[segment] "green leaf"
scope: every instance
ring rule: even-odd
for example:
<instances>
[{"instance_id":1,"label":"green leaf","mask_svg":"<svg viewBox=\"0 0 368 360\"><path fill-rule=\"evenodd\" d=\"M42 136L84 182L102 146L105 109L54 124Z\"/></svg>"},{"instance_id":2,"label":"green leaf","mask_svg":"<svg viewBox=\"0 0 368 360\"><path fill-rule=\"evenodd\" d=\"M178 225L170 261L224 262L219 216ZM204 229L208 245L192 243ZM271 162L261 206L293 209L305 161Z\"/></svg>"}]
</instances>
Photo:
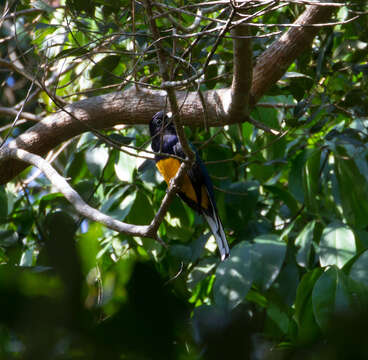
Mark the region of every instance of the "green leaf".
<instances>
[{"instance_id":1,"label":"green leaf","mask_svg":"<svg viewBox=\"0 0 368 360\"><path fill-rule=\"evenodd\" d=\"M154 213L152 205L149 199L142 191L138 191L135 200L127 218L127 222L132 223L139 225L145 225L151 222L154 216Z\"/></svg>"},{"instance_id":2,"label":"green leaf","mask_svg":"<svg viewBox=\"0 0 368 360\"><path fill-rule=\"evenodd\" d=\"M316 151L313 151L308 158L304 170L305 199L306 205L309 210L314 213L318 211L318 201L317 201L319 193L320 175L319 177L320 167L321 151L320 150Z\"/></svg>"},{"instance_id":3,"label":"green leaf","mask_svg":"<svg viewBox=\"0 0 368 360\"><path fill-rule=\"evenodd\" d=\"M282 200L289 209L292 215L296 214L298 211L298 204L290 192L286 190L282 187L272 185L270 186L264 186L264 188L274 194L278 199Z\"/></svg>"},{"instance_id":4,"label":"green leaf","mask_svg":"<svg viewBox=\"0 0 368 360\"><path fill-rule=\"evenodd\" d=\"M39 212L43 214L48 206L52 207L53 205L58 203L58 200L64 201L65 198L64 198L63 194L59 193L50 193L42 197L39 203Z\"/></svg>"},{"instance_id":5,"label":"green leaf","mask_svg":"<svg viewBox=\"0 0 368 360\"><path fill-rule=\"evenodd\" d=\"M363 200L368 198L368 184L366 180L359 170L354 160L348 157L345 151L339 148L339 156L335 156L335 169L338 182L339 192L344 215L347 219L348 223L361 229L368 225L368 202Z\"/></svg>"},{"instance_id":6,"label":"green leaf","mask_svg":"<svg viewBox=\"0 0 368 360\"><path fill-rule=\"evenodd\" d=\"M89 176L85 158L85 153L81 151L79 151L71 156L66 167L66 176L67 176L73 179L73 183L77 183L78 181L79 180L85 178L85 176Z\"/></svg>"},{"instance_id":7,"label":"green leaf","mask_svg":"<svg viewBox=\"0 0 368 360\"><path fill-rule=\"evenodd\" d=\"M217 76L218 72L218 64L213 64L208 66L207 66L205 74L205 82L207 89L211 89L215 87L217 82L217 80L212 80Z\"/></svg>"},{"instance_id":8,"label":"green leaf","mask_svg":"<svg viewBox=\"0 0 368 360\"><path fill-rule=\"evenodd\" d=\"M108 212L109 215L114 217L122 221L126 218L130 211L135 201L137 194L137 192L133 192L124 197L124 199L117 206L112 209L111 208Z\"/></svg>"},{"instance_id":9,"label":"green leaf","mask_svg":"<svg viewBox=\"0 0 368 360\"><path fill-rule=\"evenodd\" d=\"M319 260L322 267L331 265L335 265L339 268L341 268L355 255L356 251L356 247L354 234L349 227L343 224L335 222L328 225L323 231L320 242L319 247Z\"/></svg>"},{"instance_id":10,"label":"green leaf","mask_svg":"<svg viewBox=\"0 0 368 360\"><path fill-rule=\"evenodd\" d=\"M126 182L130 182L129 183L133 181L133 174L134 170L136 167L136 158L127 154L123 152L121 152L120 151L118 160L115 164L115 170L116 174L119 179L120 180Z\"/></svg>"},{"instance_id":11,"label":"green leaf","mask_svg":"<svg viewBox=\"0 0 368 360\"><path fill-rule=\"evenodd\" d=\"M36 0L32 2L32 6L35 8L40 9L46 12L51 13L55 11L55 8L49 5L45 2L41 0Z\"/></svg>"},{"instance_id":12,"label":"green leaf","mask_svg":"<svg viewBox=\"0 0 368 360\"><path fill-rule=\"evenodd\" d=\"M186 264L187 264L190 262L192 254L191 248L188 246L180 244L175 244L170 246L169 251L170 255L178 259L182 262Z\"/></svg>"},{"instance_id":13,"label":"green leaf","mask_svg":"<svg viewBox=\"0 0 368 360\"><path fill-rule=\"evenodd\" d=\"M208 257L198 262L198 263L192 270L189 274L187 281L187 286L188 290L192 292L198 283L207 277L214 270L216 265L216 261L212 257Z\"/></svg>"},{"instance_id":14,"label":"green leaf","mask_svg":"<svg viewBox=\"0 0 368 360\"><path fill-rule=\"evenodd\" d=\"M269 288L280 272L286 253L286 244L280 240L279 236L272 234L265 234L267 235L262 235L255 238L250 250L251 254L252 272L252 277L255 285L259 287L262 292Z\"/></svg>"},{"instance_id":15,"label":"green leaf","mask_svg":"<svg viewBox=\"0 0 368 360\"><path fill-rule=\"evenodd\" d=\"M204 160L209 161L216 161L224 159L230 159L233 155L232 151L228 147L215 145L211 144L205 148L202 152ZM233 172L233 167L230 162L220 163L221 164L213 163L206 164L209 173L213 176L217 176L222 177L226 174L226 176L230 176Z\"/></svg>"},{"instance_id":16,"label":"green leaf","mask_svg":"<svg viewBox=\"0 0 368 360\"><path fill-rule=\"evenodd\" d=\"M102 204L101 209L102 212L106 213L110 211L110 209L115 209L122 201L122 199L125 193L130 187L130 185L126 185L123 187L118 189L118 190L111 194L111 193L106 197L106 201Z\"/></svg>"},{"instance_id":17,"label":"green leaf","mask_svg":"<svg viewBox=\"0 0 368 360\"><path fill-rule=\"evenodd\" d=\"M17 242L19 238L18 233L12 230L0 230L0 246L3 247L7 247L11 246L16 245Z\"/></svg>"},{"instance_id":18,"label":"green leaf","mask_svg":"<svg viewBox=\"0 0 368 360\"><path fill-rule=\"evenodd\" d=\"M270 304L267 308L267 317L273 322L274 326L276 326L281 333L282 335L286 335L288 332L290 321L290 320L287 314L279 308L276 304L272 303L270 303Z\"/></svg>"},{"instance_id":19,"label":"green leaf","mask_svg":"<svg viewBox=\"0 0 368 360\"><path fill-rule=\"evenodd\" d=\"M4 186L0 186L0 222L4 221L6 218L8 214L8 203L7 194L5 190Z\"/></svg>"},{"instance_id":20,"label":"green leaf","mask_svg":"<svg viewBox=\"0 0 368 360\"><path fill-rule=\"evenodd\" d=\"M315 319L313 311L312 302L312 293L314 285L323 272L321 268L315 268L314 270L307 273L303 276L299 284L297 291L295 303L295 309L294 318L298 326L298 333L299 341L303 343L305 342L307 343L313 340L318 336L320 331Z\"/></svg>"},{"instance_id":21,"label":"green leaf","mask_svg":"<svg viewBox=\"0 0 368 360\"><path fill-rule=\"evenodd\" d=\"M321 275L315 285L312 294L313 309L317 323L325 331L328 327L329 321L333 315L337 315L353 309L353 300L348 277L344 273L335 266L333 266Z\"/></svg>"},{"instance_id":22,"label":"green leaf","mask_svg":"<svg viewBox=\"0 0 368 360\"><path fill-rule=\"evenodd\" d=\"M289 263L283 266L277 278L273 284L272 289L287 306L291 306L294 304L296 296L297 288L299 284L300 280L299 269L297 265L293 262L294 263Z\"/></svg>"},{"instance_id":23,"label":"green leaf","mask_svg":"<svg viewBox=\"0 0 368 360\"><path fill-rule=\"evenodd\" d=\"M217 267L216 274L216 278L213 289L215 303L222 308L230 309L235 307L243 301L251 286L253 279L251 252L251 246L248 242L243 242L232 248L231 255L228 259L224 261Z\"/></svg>"},{"instance_id":24,"label":"green leaf","mask_svg":"<svg viewBox=\"0 0 368 360\"><path fill-rule=\"evenodd\" d=\"M85 154L85 158L89 171L97 178L99 178L109 158L109 152L107 148L103 147L95 147L95 148L88 150Z\"/></svg>"},{"instance_id":25,"label":"green leaf","mask_svg":"<svg viewBox=\"0 0 368 360\"><path fill-rule=\"evenodd\" d=\"M84 11L91 15L94 13L95 5L93 1L85 0L67 0L66 3L67 7L74 11L78 13L80 13Z\"/></svg>"},{"instance_id":26,"label":"green leaf","mask_svg":"<svg viewBox=\"0 0 368 360\"><path fill-rule=\"evenodd\" d=\"M206 233L208 234L201 234L196 240L192 241L191 246L192 252L191 261L194 263L200 258L204 250L204 248L208 240L212 234L211 233L211 232Z\"/></svg>"},{"instance_id":27,"label":"green leaf","mask_svg":"<svg viewBox=\"0 0 368 360\"><path fill-rule=\"evenodd\" d=\"M32 246L31 248L27 248L22 254L19 264L21 266L27 267L31 267L33 264L34 257L35 253L35 250Z\"/></svg>"},{"instance_id":28,"label":"green leaf","mask_svg":"<svg viewBox=\"0 0 368 360\"><path fill-rule=\"evenodd\" d=\"M310 263L311 249L316 221L314 220L307 224L299 234L295 241L295 245L300 248L297 252L296 260L299 265L303 267L308 268Z\"/></svg>"},{"instance_id":29,"label":"green leaf","mask_svg":"<svg viewBox=\"0 0 368 360\"><path fill-rule=\"evenodd\" d=\"M127 145L131 143L135 140L135 138L130 136L124 136L120 134L116 133L114 133L109 135L108 134L108 138L116 144L119 145Z\"/></svg>"},{"instance_id":30,"label":"green leaf","mask_svg":"<svg viewBox=\"0 0 368 360\"><path fill-rule=\"evenodd\" d=\"M302 203L304 202L304 191L303 176L303 172L306 160L305 155L306 157L305 151L303 151L297 155L295 159L292 160L290 173L289 176L289 189L295 198L297 200Z\"/></svg>"},{"instance_id":31,"label":"green leaf","mask_svg":"<svg viewBox=\"0 0 368 360\"><path fill-rule=\"evenodd\" d=\"M350 277L354 280L367 286L368 288L368 250L366 250L356 259L352 266L350 270Z\"/></svg>"},{"instance_id":32,"label":"green leaf","mask_svg":"<svg viewBox=\"0 0 368 360\"><path fill-rule=\"evenodd\" d=\"M79 57L84 55L89 52L87 48L79 47L71 47L73 48L68 48L63 50L59 53L57 55L55 58L57 59L71 57Z\"/></svg>"},{"instance_id":33,"label":"green leaf","mask_svg":"<svg viewBox=\"0 0 368 360\"><path fill-rule=\"evenodd\" d=\"M97 263L96 259L100 248L99 241L98 243L99 238L103 237L103 232L101 224L97 223L90 223L87 232L79 236L77 244L84 272L86 275L94 267L95 267Z\"/></svg>"},{"instance_id":34,"label":"green leaf","mask_svg":"<svg viewBox=\"0 0 368 360\"><path fill-rule=\"evenodd\" d=\"M245 225L249 220L253 213L256 207L259 194L259 186L258 182L234 182L225 188L228 192L225 197L226 211L226 223L230 227L241 230L244 229Z\"/></svg>"},{"instance_id":35,"label":"green leaf","mask_svg":"<svg viewBox=\"0 0 368 360\"><path fill-rule=\"evenodd\" d=\"M120 59L120 56L114 55L110 55L105 57L94 65L90 72L90 78L94 78L98 76L111 74L115 68L119 63Z\"/></svg>"}]
</instances>

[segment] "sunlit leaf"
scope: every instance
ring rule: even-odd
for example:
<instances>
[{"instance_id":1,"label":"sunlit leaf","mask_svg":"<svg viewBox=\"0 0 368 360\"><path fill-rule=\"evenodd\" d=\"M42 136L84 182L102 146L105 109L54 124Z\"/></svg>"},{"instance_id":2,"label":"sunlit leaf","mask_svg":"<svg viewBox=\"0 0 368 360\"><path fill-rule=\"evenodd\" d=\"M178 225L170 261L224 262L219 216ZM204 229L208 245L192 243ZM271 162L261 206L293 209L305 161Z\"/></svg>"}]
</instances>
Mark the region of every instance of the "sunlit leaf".
<instances>
[{"instance_id":1,"label":"sunlit leaf","mask_svg":"<svg viewBox=\"0 0 368 360\"><path fill-rule=\"evenodd\" d=\"M207 277L215 268L216 264L213 260L213 258L209 257L211 258L205 258L198 263L192 270L189 274L187 281L187 286L189 291L193 291L195 287L199 282Z\"/></svg>"},{"instance_id":2,"label":"sunlit leaf","mask_svg":"<svg viewBox=\"0 0 368 360\"><path fill-rule=\"evenodd\" d=\"M323 231L321 239L319 245L319 260L322 267L330 265L335 265L339 268L341 268L355 255L356 249L355 238L353 233L350 228L340 223L336 222L328 225Z\"/></svg>"},{"instance_id":3,"label":"sunlit leaf","mask_svg":"<svg viewBox=\"0 0 368 360\"><path fill-rule=\"evenodd\" d=\"M254 239L254 244L251 245L250 254L251 252L252 273L252 277L255 285L259 287L262 292L269 288L280 272L286 253L286 244L279 239L278 235L268 234L266 235L262 235Z\"/></svg>"},{"instance_id":4,"label":"sunlit leaf","mask_svg":"<svg viewBox=\"0 0 368 360\"><path fill-rule=\"evenodd\" d=\"M219 306L223 308L233 308L242 302L250 288L253 280L251 245L245 242L243 242L232 248L231 257L224 261L217 267L216 274L216 278L213 290L215 302Z\"/></svg>"},{"instance_id":5,"label":"sunlit leaf","mask_svg":"<svg viewBox=\"0 0 368 360\"><path fill-rule=\"evenodd\" d=\"M314 233L315 221L311 221L311 222L307 224L299 234L296 239L295 241L295 245L299 247L296 258L297 262L300 266L308 268L310 263L310 259L311 253L312 247L311 249Z\"/></svg>"},{"instance_id":6,"label":"sunlit leaf","mask_svg":"<svg viewBox=\"0 0 368 360\"><path fill-rule=\"evenodd\" d=\"M133 176L133 172L136 166L136 159L134 156L130 156L124 152L120 152L118 161L115 164L115 171L118 178L120 180L124 182L132 182Z\"/></svg>"},{"instance_id":7,"label":"sunlit leaf","mask_svg":"<svg viewBox=\"0 0 368 360\"><path fill-rule=\"evenodd\" d=\"M103 147L96 147L92 149L91 149L85 153L86 161L88 168L93 175L97 178L101 175L102 171L106 164L109 158L109 152L107 148Z\"/></svg>"},{"instance_id":8,"label":"sunlit leaf","mask_svg":"<svg viewBox=\"0 0 368 360\"><path fill-rule=\"evenodd\" d=\"M118 64L120 60L120 56L112 55L105 57L94 65L94 66L90 72L90 78L94 78L98 76L111 74L114 69Z\"/></svg>"}]
</instances>

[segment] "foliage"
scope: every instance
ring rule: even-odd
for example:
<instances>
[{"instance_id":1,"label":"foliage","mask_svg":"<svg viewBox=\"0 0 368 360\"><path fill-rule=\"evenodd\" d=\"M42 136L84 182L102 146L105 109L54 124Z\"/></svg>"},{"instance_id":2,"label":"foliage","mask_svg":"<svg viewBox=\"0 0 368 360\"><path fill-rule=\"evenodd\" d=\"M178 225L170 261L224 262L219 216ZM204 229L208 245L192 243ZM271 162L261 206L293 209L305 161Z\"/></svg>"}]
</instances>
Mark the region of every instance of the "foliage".
<instances>
[{"instance_id":1,"label":"foliage","mask_svg":"<svg viewBox=\"0 0 368 360\"><path fill-rule=\"evenodd\" d=\"M188 138L199 148L216 188L217 205L231 246L231 257L221 264L215 252L214 240L202 219L175 198L159 230L159 236L167 247L152 239L125 236L82 218L42 175L29 168L12 182L0 187L0 357L8 359L28 358L41 359L114 358L129 359L270 358L335 359L364 358L364 342L360 343L368 299L368 185L367 146L368 138L367 75L368 33L365 15L349 23L344 22L350 15L346 5L337 10L335 19L340 25L321 28L311 50L301 55L251 112L254 119L280 132L279 136L271 135L247 123L226 126L224 130L196 128L187 129ZM14 52L27 71L46 84L44 91L31 91L33 98L23 110L41 116L58 109L58 101L74 102L82 98L129 87L134 80L155 87L161 83L152 40L148 34L142 3L135 2L133 23L131 3L126 1L71 1L56 9L39 0L31 4L41 10L23 14L32 5L26 0L11 8L20 16L5 20L0 33L6 40L0 43L0 58L8 58ZM62 146L53 164L88 203L115 218L134 224L148 224L158 209L167 188L156 172L153 161L129 155L109 146L89 132ZM182 37L173 38L170 17L157 16L163 49L180 57L190 47L190 68L172 60L170 66L176 80L185 79L201 69L209 51L215 44L216 36ZM201 91L231 86L232 40L227 36L220 43L200 85ZM1 71L0 99L4 107L15 108L27 95L31 82L17 72ZM120 144L136 148L147 147L149 138L147 126L135 125L104 132ZM257 23L290 23L304 10L303 4L286 5L257 18ZM8 125L15 119L0 113L0 137L13 139L31 126L30 120L19 120L13 129ZM271 36L253 39L253 54L258 56L275 38ZM189 11L169 15L188 28L194 18ZM269 35L274 28L256 27L252 35ZM210 18L227 19L221 7L208 14ZM203 18L199 25L202 30L213 30L213 23ZM363 2L350 6L355 12L368 11L367 5ZM178 4L169 1L160 11ZM341 339L354 350L347 351Z\"/></svg>"}]
</instances>

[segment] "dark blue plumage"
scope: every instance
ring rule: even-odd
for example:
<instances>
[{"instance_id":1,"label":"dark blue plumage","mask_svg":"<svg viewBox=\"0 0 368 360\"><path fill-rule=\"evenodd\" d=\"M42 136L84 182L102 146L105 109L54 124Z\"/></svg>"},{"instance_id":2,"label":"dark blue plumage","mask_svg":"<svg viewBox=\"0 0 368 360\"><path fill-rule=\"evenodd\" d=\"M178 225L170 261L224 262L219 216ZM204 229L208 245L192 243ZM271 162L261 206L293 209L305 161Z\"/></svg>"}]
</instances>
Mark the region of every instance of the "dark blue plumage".
<instances>
[{"instance_id":1,"label":"dark blue plumage","mask_svg":"<svg viewBox=\"0 0 368 360\"><path fill-rule=\"evenodd\" d=\"M226 259L229 255L229 248L223 228L217 210L214 195L213 185L207 170L200 158L197 152L195 152L196 156L195 162L185 175L178 194L184 202L185 202L192 208L203 215L207 221L216 239L222 260ZM156 166L161 173L168 184L175 175L181 164L177 158L170 157L171 154L184 159L185 157L181 144L177 136L174 124L170 121L169 116L162 111L154 115L150 123L150 132L152 139L152 148L154 152L159 153L155 155Z\"/></svg>"}]
</instances>

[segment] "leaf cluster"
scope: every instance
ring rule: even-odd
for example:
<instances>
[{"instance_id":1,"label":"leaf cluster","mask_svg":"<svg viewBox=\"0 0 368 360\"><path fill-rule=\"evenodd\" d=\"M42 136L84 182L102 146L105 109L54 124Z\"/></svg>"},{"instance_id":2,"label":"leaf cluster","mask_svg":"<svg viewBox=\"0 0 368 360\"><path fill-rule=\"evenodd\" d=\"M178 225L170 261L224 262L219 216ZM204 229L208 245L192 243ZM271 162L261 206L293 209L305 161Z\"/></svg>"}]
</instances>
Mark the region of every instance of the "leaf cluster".
<instances>
[{"instance_id":1,"label":"leaf cluster","mask_svg":"<svg viewBox=\"0 0 368 360\"><path fill-rule=\"evenodd\" d=\"M339 9L335 19L343 24L321 29L311 50L300 56L252 110L250 117L280 132L279 136L268 134L248 123L229 125L222 129L186 128L188 138L198 148L215 185L217 205L231 248L231 258L219 264L214 240L202 218L176 199L172 203L158 232L159 241L120 234L82 218L44 176L27 169L19 178L0 189L0 358L74 359L85 358L158 359L244 358L263 359L339 359L364 358L364 344L361 333L367 319L368 285L368 130L367 74L368 34L364 16L353 22L344 23L350 11L368 11L364 2ZM124 1L69 1L59 8L44 7L41 12L19 17L17 36L10 26L0 29L11 40L0 44L0 57L5 57L15 43L27 70L45 83L47 91L38 91L26 110L40 116L57 109L55 98L70 101L139 84L155 88L161 84L155 49L148 31L142 4ZM148 148L150 137L146 126L132 125L104 132L106 136L122 146L123 152L103 142L90 133L71 140L61 149L53 164L87 202L110 216L135 224L149 224L159 208L167 188L157 172L153 161L139 157L139 150ZM212 30L229 15L226 8L220 6L200 20L194 31L201 33L189 38L178 24L188 28L195 20L195 11L184 1L179 5L188 12L170 12L170 17L164 16L173 2L167 1L156 14L158 26L173 78L178 81L190 77L201 69L217 37L203 32ZM230 86L232 65L232 40L225 36L195 89L203 91ZM0 98L4 106L17 106L27 93L29 82L18 73L0 72ZM295 3L265 14L260 18L263 23L290 23L305 8ZM266 36L253 39L253 52L257 57L273 39ZM0 114L0 137L6 137L9 131L9 116ZM30 126L26 121L10 131L10 137L15 137ZM254 35L266 35L274 30L270 27L254 30ZM30 9L25 1L16 11ZM181 36L173 36L174 24Z\"/></svg>"}]
</instances>

